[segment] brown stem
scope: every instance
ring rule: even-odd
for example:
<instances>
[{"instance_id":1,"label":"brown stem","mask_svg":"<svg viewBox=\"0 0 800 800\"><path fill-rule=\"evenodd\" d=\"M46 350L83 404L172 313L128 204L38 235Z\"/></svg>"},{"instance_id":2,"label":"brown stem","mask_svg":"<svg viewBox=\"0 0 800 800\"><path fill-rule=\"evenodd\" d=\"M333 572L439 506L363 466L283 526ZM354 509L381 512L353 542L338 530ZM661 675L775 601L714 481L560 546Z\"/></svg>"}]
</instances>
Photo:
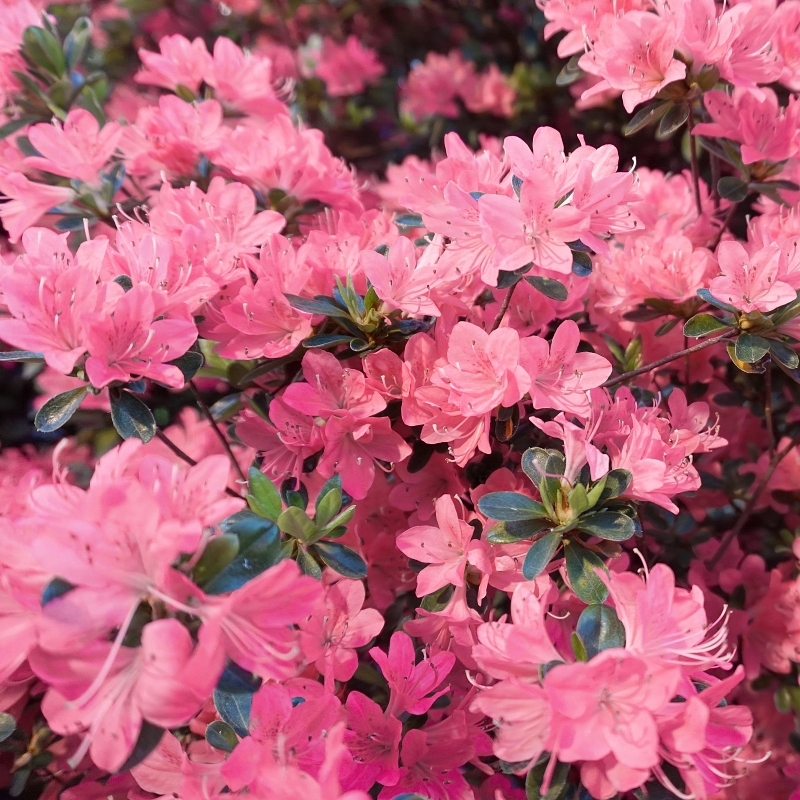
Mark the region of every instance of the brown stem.
<instances>
[{"instance_id":1,"label":"brown stem","mask_svg":"<svg viewBox=\"0 0 800 800\"><path fill-rule=\"evenodd\" d=\"M775 449L775 440L772 407L772 373L771 362L768 360L765 373L765 423L767 428L770 458L774 457Z\"/></svg>"},{"instance_id":2,"label":"brown stem","mask_svg":"<svg viewBox=\"0 0 800 800\"><path fill-rule=\"evenodd\" d=\"M717 188L721 173L720 164L720 159L714 153L710 154L711 170L711 190L715 211L719 209L720 203L720 196Z\"/></svg>"},{"instance_id":3,"label":"brown stem","mask_svg":"<svg viewBox=\"0 0 800 800\"><path fill-rule=\"evenodd\" d=\"M241 481L246 484L246 478L234 454L227 438L218 425L211 411L194 382L190 379L189 384L201 409L208 419L215 433L222 444L235 471Z\"/></svg>"},{"instance_id":4,"label":"brown stem","mask_svg":"<svg viewBox=\"0 0 800 800\"><path fill-rule=\"evenodd\" d=\"M166 436L163 431L157 428L155 436L178 457L191 466L196 466L197 462L180 448ZM244 497L232 489L226 487L225 491L229 496L244 500Z\"/></svg>"},{"instance_id":5,"label":"brown stem","mask_svg":"<svg viewBox=\"0 0 800 800\"><path fill-rule=\"evenodd\" d=\"M800 432L787 444L773 456L764 474L758 482L734 527L728 531L721 541L719 547L713 557L705 564L709 570L713 569L720 560L727 549L742 531L752 513L759 498L767 486L779 464L800 442Z\"/></svg>"},{"instance_id":6,"label":"brown stem","mask_svg":"<svg viewBox=\"0 0 800 800\"><path fill-rule=\"evenodd\" d=\"M602 384L602 388L606 388L646 373L682 357L692 354L733 336L736 332L732 330L721 335L707 340L703 342L670 355L644 366L618 376L610 378Z\"/></svg>"},{"instance_id":7,"label":"brown stem","mask_svg":"<svg viewBox=\"0 0 800 800\"><path fill-rule=\"evenodd\" d=\"M690 102L688 120L691 169L695 199L698 215L702 215L702 208L699 179L699 171L697 149L696 138L691 132L694 126L694 115L692 107Z\"/></svg>"},{"instance_id":8,"label":"brown stem","mask_svg":"<svg viewBox=\"0 0 800 800\"><path fill-rule=\"evenodd\" d=\"M518 283L518 281L509 288L505 297L504 298L499 311L495 319L490 332L492 332L498 328L502 321L510 305L513 293Z\"/></svg>"}]
</instances>

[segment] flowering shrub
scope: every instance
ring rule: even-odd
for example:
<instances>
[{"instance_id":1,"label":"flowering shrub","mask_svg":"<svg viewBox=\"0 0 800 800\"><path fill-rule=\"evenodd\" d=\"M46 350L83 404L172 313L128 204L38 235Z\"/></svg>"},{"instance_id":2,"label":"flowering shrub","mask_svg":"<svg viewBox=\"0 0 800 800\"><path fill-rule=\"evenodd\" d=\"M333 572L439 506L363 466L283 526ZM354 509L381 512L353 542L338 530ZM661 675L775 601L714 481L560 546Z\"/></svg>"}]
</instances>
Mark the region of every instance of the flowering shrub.
<instances>
[{"instance_id":1,"label":"flowering shrub","mask_svg":"<svg viewBox=\"0 0 800 800\"><path fill-rule=\"evenodd\" d=\"M135 0L43 6L38 0L1 0L0 5L0 378L3 386L0 464L0 786L23 800L217 800L236 794L269 800L709 800L800 799L800 358L800 0L670 4L566 2L328 4Z\"/></svg>"}]
</instances>

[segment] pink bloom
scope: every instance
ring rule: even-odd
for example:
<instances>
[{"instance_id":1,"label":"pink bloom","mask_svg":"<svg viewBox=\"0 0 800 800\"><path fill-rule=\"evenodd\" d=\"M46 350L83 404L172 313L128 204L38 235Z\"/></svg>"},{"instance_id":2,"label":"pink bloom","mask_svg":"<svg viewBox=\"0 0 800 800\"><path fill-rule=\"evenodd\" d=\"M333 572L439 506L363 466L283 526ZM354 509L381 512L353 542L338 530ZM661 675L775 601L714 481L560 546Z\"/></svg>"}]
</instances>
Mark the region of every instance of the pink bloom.
<instances>
[{"instance_id":1,"label":"pink bloom","mask_svg":"<svg viewBox=\"0 0 800 800\"><path fill-rule=\"evenodd\" d=\"M412 638L403 632L396 632L391 637L388 655L376 647L371 649L369 653L378 665L389 686L391 693L389 704L386 710L387 714L398 716L406 712L413 714L422 714L428 711L436 699L449 691L449 686L437 689L450 672L455 664L455 656L448 652L441 652L429 658L425 658L417 665Z\"/></svg>"},{"instance_id":2,"label":"pink bloom","mask_svg":"<svg viewBox=\"0 0 800 800\"><path fill-rule=\"evenodd\" d=\"M365 589L361 581L342 579L326 570L323 582L325 589L324 599L308 617L300 623L300 643L307 661L313 662L324 679L327 691L334 691L334 680L347 681L354 675L358 664L356 649L365 645L381 631L384 623L382 615L373 608L364 609Z\"/></svg>"},{"instance_id":3,"label":"pink bloom","mask_svg":"<svg viewBox=\"0 0 800 800\"><path fill-rule=\"evenodd\" d=\"M568 761L584 760L595 761L611 754L622 764L633 769L650 769L659 763L657 723L654 714L662 710L675 694L681 674L678 669L661 667L623 650L609 648L588 661L554 667L545 677L544 686L552 706L562 719L558 731L555 751L560 759Z\"/></svg>"},{"instance_id":4,"label":"pink bloom","mask_svg":"<svg viewBox=\"0 0 800 800\"><path fill-rule=\"evenodd\" d=\"M99 173L111 158L123 133L123 127L113 122L107 122L102 129L94 116L84 109L77 108L70 111L63 125L58 123L33 125L28 131L28 136L32 144L41 155L27 157L24 162L28 166L53 174L77 179L96 186L99 182Z\"/></svg>"},{"instance_id":5,"label":"pink bloom","mask_svg":"<svg viewBox=\"0 0 800 800\"><path fill-rule=\"evenodd\" d=\"M464 586L466 565L471 562L488 573L490 570L483 543L472 539L474 528L459 518L452 498L448 495L443 495L435 502L437 527L425 526L413 527L400 534L397 540L397 546L406 556L429 565L418 574L416 592L418 597L423 597L447 585Z\"/></svg>"},{"instance_id":6,"label":"pink bloom","mask_svg":"<svg viewBox=\"0 0 800 800\"><path fill-rule=\"evenodd\" d=\"M126 382L141 377L150 378L173 388L178 388L184 385L183 373L176 367L165 363L184 354L196 340L197 334L194 323L180 319L154 319L156 306L153 291L148 284L141 283L134 286L120 297L108 315L95 314L88 318L87 338L89 357L86 362L87 375L95 388L102 388L115 380Z\"/></svg>"},{"instance_id":7,"label":"pink bloom","mask_svg":"<svg viewBox=\"0 0 800 800\"><path fill-rule=\"evenodd\" d=\"M53 208L70 201L75 194L70 187L52 186L32 182L21 173L13 172L4 174L0 172L0 192L6 199L0 206L0 218L9 235L11 243L18 242L25 230L37 223L41 217Z\"/></svg>"},{"instance_id":8,"label":"pink bloom","mask_svg":"<svg viewBox=\"0 0 800 800\"><path fill-rule=\"evenodd\" d=\"M355 36L349 36L342 46L328 37L324 39L319 59L314 67L314 74L325 82L328 94L333 97L352 95L361 92L368 85L374 85L386 69L380 62L374 50L363 47Z\"/></svg>"},{"instance_id":9,"label":"pink bloom","mask_svg":"<svg viewBox=\"0 0 800 800\"><path fill-rule=\"evenodd\" d=\"M175 91L179 86L183 86L196 94L211 68L213 62L204 42L199 36L191 42L179 33L162 37L158 42L160 52L156 53L142 49L138 50L143 66L133 79L139 83L152 85Z\"/></svg>"},{"instance_id":10,"label":"pink bloom","mask_svg":"<svg viewBox=\"0 0 800 800\"><path fill-rule=\"evenodd\" d=\"M488 113L498 117L510 118L513 114L513 106L516 96L514 89L509 84L495 63L491 63L485 72L473 77L465 82L461 89L461 95L468 110L474 113Z\"/></svg>"},{"instance_id":11,"label":"pink bloom","mask_svg":"<svg viewBox=\"0 0 800 800\"><path fill-rule=\"evenodd\" d=\"M416 64L412 69L402 89L401 108L417 119L436 114L454 118L458 116L459 111L456 98L462 85L474 72L474 64L466 61L458 50L453 50L446 56L431 52L427 54L425 62Z\"/></svg>"},{"instance_id":12,"label":"pink bloom","mask_svg":"<svg viewBox=\"0 0 800 800\"><path fill-rule=\"evenodd\" d=\"M497 195L483 195L479 200L481 223L484 229L484 240L496 244L498 267L509 272L531 263L538 267L569 275L572 267L572 254L566 243L580 239L588 227L588 219L585 213L569 205L555 207L560 195L552 178L543 170L537 170L523 180L519 199Z\"/></svg>"},{"instance_id":13,"label":"pink bloom","mask_svg":"<svg viewBox=\"0 0 800 800\"><path fill-rule=\"evenodd\" d=\"M370 787L377 781L387 786L394 786L401 775L398 763L400 741L402 733L402 724L395 716L385 715L378 704L359 692L353 691L348 695L346 704L348 729L345 733L345 742L361 774L360 782Z\"/></svg>"},{"instance_id":14,"label":"pink bloom","mask_svg":"<svg viewBox=\"0 0 800 800\"><path fill-rule=\"evenodd\" d=\"M740 143L742 159L745 164L751 164L762 160L783 161L794 156L800 148L798 129L800 122L800 100L790 95L787 108L780 108L775 92L768 88L755 90L735 88L732 96L722 90L709 91L704 97L704 103L713 121L696 125L693 130L696 134L714 137L724 137Z\"/></svg>"},{"instance_id":15,"label":"pink bloom","mask_svg":"<svg viewBox=\"0 0 800 800\"><path fill-rule=\"evenodd\" d=\"M458 404L461 412L466 416L479 416L491 411L498 405L511 406L520 400L530 386L526 371L519 365L520 351L519 335L513 329L501 328L490 333L468 322L460 322L452 329L447 350L447 364L439 367L433 383L449 390L451 401Z\"/></svg>"},{"instance_id":16,"label":"pink bloom","mask_svg":"<svg viewBox=\"0 0 800 800\"><path fill-rule=\"evenodd\" d=\"M781 252L779 247L774 244L757 251L750 256L740 243L733 241L722 241L719 246L717 256L722 274L711 281L709 288L712 295L744 312L757 310L770 311L795 299L797 293L786 283L777 279L780 266Z\"/></svg>"},{"instance_id":17,"label":"pink bloom","mask_svg":"<svg viewBox=\"0 0 800 800\"><path fill-rule=\"evenodd\" d=\"M622 91L623 104L630 114L638 105L652 99L663 87L686 76L686 65L673 57L677 42L677 29L674 21L646 11L631 11L616 19L610 15L606 19L608 27L599 31L597 41L592 42L593 48L579 59L581 68L604 79L585 93L583 97L604 90L609 87Z\"/></svg>"},{"instance_id":18,"label":"pink bloom","mask_svg":"<svg viewBox=\"0 0 800 800\"><path fill-rule=\"evenodd\" d=\"M586 416L589 412L589 390L601 385L611 374L611 365L605 358L592 353L576 352L581 338L577 324L571 320L566 320L559 325L550 344L540 337L529 337L521 341L520 363L529 375L531 382L530 393L534 408L554 408Z\"/></svg>"}]
</instances>

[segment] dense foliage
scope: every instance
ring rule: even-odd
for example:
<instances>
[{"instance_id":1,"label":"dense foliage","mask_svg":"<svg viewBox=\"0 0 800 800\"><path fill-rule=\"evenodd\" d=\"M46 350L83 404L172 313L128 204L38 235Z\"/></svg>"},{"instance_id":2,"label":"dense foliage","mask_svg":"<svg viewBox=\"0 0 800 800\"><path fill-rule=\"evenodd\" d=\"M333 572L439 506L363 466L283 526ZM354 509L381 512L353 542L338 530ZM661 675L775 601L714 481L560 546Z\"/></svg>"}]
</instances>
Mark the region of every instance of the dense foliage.
<instances>
[{"instance_id":1,"label":"dense foliage","mask_svg":"<svg viewBox=\"0 0 800 800\"><path fill-rule=\"evenodd\" d=\"M800 249L800 1L628 0L449 1L127 0L42 6L40 0L0 0L0 441L0 787L23 800L217 800L236 794L267 800L779 800L800 798Z\"/></svg>"}]
</instances>

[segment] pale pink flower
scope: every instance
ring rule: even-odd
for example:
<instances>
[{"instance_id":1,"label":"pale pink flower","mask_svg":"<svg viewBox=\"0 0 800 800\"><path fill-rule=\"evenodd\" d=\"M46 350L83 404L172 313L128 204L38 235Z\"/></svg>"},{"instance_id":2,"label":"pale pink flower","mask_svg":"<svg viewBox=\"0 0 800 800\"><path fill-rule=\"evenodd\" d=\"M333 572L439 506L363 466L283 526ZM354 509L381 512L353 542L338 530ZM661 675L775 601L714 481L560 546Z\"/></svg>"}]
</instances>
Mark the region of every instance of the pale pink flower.
<instances>
[{"instance_id":1,"label":"pale pink flower","mask_svg":"<svg viewBox=\"0 0 800 800\"><path fill-rule=\"evenodd\" d=\"M329 37L325 37L317 62L314 68L314 74L325 82L328 94L332 97L338 97L356 94L364 90L366 86L375 84L386 70L379 60L375 51L362 45L355 36L349 36L343 45L338 44Z\"/></svg>"},{"instance_id":2,"label":"pale pink flower","mask_svg":"<svg viewBox=\"0 0 800 800\"><path fill-rule=\"evenodd\" d=\"M745 312L757 310L770 311L795 299L797 293L788 284L778 279L781 255L780 248L774 244L757 251L750 255L740 243L733 241L722 241L718 247L717 257L722 275L713 279L709 286L710 292L717 298Z\"/></svg>"},{"instance_id":3,"label":"pale pink flower","mask_svg":"<svg viewBox=\"0 0 800 800\"><path fill-rule=\"evenodd\" d=\"M513 105L516 98L516 93L496 64L492 62L485 72L469 77L461 88L460 93L468 110L474 113L488 113L498 117L510 118L513 114Z\"/></svg>"},{"instance_id":4,"label":"pale pink flower","mask_svg":"<svg viewBox=\"0 0 800 800\"><path fill-rule=\"evenodd\" d=\"M212 67L213 62L202 38L198 37L191 41L179 34L162 36L158 43L160 52L156 53L142 49L138 53L143 66L133 78L137 83L153 85L174 91L181 85L196 94Z\"/></svg>"},{"instance_id":5,"label":"pale pink flower","mask_svg":"<svg viewBox=\"0 0 800 800\"><path fill-rule=\"evenodd\" d=\"M10 243L18 242L25 230L34 225L50 210L71 201L75 195L70 187L53 186L32 182L20 172L4 173L0 172L0 193L5 199L0 206L0 218L9 235Z\"/></svg>"}]
</instances>

